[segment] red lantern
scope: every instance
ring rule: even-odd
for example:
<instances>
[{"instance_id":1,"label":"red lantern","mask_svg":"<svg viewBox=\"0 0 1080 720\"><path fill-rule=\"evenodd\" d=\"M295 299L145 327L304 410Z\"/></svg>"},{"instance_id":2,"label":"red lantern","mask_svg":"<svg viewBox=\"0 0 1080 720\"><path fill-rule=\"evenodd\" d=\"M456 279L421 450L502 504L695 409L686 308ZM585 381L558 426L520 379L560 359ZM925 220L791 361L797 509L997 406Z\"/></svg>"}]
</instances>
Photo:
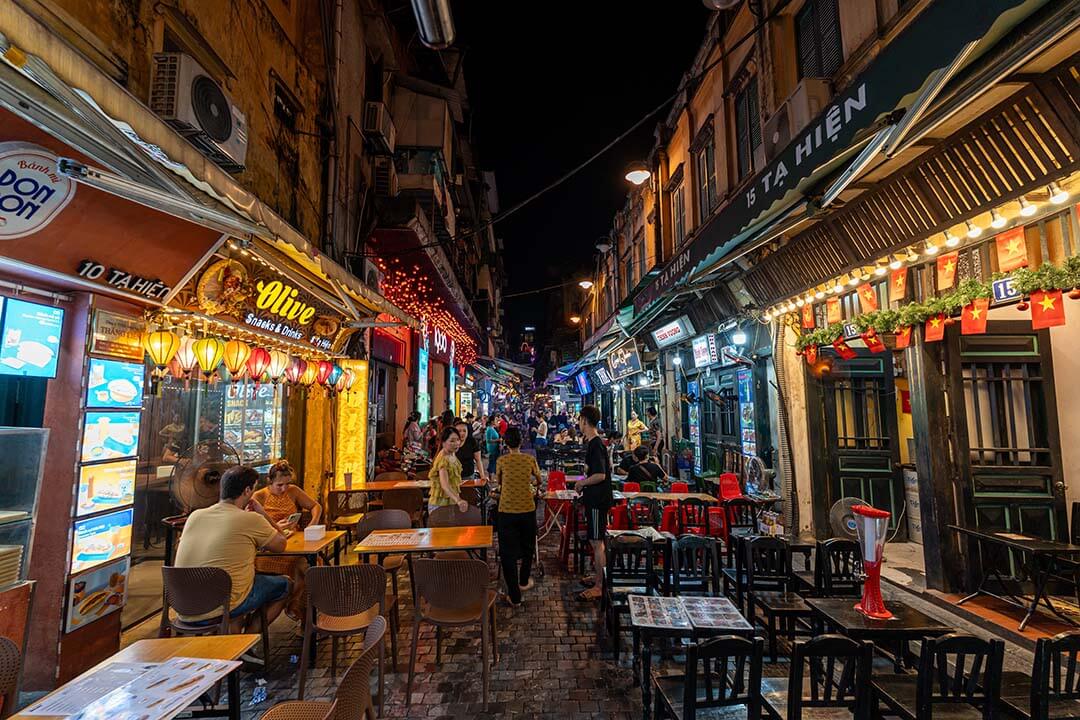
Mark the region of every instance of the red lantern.
<instances>
[{"instance_id":1,"label":"red lantern","mask_svg":"<svg viewBox=\"0 0 1080 720\"><path fill-rule=\"evenodd\" d=\"M300 358L294 357L291 361L288 368L285 372L285 376L288 382L295 384L299 383L301 378L307 369L307 362Z\"/></svg>"},{"instance_id":2,"label":"red lantern","mask_svg":"<svg viewBox=\"0 0 1080 720\"><path fill-rule=\"evenodd\" d=\"M270 363L270 354L266 349L259 347L253 347L249 356L246 364L249 377L255 380L257 385Z\"/></svg>"},{"instance_id":3,"label":"red lantern","mask_svg":"<svg viewBox=\"0 0 1080 720\"><path fill-rule=\"evenodd\" d=\"M316 374L318 384L325 386L333 370L333 363L326 360L322 360L318 362L317 376Z\"/></svg>"}]
</instances>

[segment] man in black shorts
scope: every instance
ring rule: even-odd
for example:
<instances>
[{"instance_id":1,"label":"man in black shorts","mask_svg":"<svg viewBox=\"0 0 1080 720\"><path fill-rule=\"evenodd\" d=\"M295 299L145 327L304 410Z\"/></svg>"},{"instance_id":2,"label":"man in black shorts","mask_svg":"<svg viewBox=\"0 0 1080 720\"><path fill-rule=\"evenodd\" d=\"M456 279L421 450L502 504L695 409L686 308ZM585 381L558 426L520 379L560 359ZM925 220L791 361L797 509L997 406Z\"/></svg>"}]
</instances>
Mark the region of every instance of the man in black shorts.
<instances>
[{"instance_id":1,"label":"man in black shorts","mask_svg":"<svg viewBox=\"0 0 1080 720\"><path fill-rule=\"evenodd\" d=\"M592 546L595 572L594 586L578 594L578 600L591 601L601 597L603 570L606 563L604 545L608 513L613 504L613 489L611 477L611 460L606 447L598 432L601 412L594 406L583 406L580 412L578 424L583 434L586 445L586 477L576 484L581 493L587 521L587 536Z\"/></svg>"}]
</instances>

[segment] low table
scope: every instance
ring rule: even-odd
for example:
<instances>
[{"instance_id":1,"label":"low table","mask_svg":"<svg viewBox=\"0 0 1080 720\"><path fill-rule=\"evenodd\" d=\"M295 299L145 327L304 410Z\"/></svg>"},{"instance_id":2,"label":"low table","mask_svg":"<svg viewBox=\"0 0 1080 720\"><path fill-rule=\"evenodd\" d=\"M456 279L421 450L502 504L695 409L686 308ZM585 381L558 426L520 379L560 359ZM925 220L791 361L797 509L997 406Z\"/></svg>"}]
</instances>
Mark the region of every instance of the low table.
<instances>
[{"instance_id":1,"label":"low table","mask_svg":"<svg viewBox=\"0 0 1080 720\"><path fill-rule=\"evenodd\" d=\"M854 608L858 601L854 598L808 598L804 601L826 625L855 640L865 640L873 642L880 649L886 645L894 645L898 648L893 658L896 671L901 672L904 662L913 668L915 658L907 653L907 642L921 639L928 636L935 637L954 632L955 629L928 615L899 601L887 601L885 607L895 616L890 620L871 619Z\"/></svg>"}]
</instances>

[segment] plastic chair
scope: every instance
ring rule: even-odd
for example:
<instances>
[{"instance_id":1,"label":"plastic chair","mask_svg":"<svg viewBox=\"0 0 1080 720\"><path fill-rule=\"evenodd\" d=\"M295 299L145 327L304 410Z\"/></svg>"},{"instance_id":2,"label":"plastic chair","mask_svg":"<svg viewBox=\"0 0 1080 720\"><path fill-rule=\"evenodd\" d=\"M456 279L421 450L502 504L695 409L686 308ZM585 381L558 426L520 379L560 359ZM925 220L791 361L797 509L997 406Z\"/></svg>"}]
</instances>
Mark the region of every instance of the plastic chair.
<instances>
[{"instance_id":1,"label":"plastic chair","mask_svg":"<svg viewBox=\"0 0 1080 720\"><path fill-rule=\"evenodd\" d=\"M688 483L679 481L680 482L673 482L670 487L670 493L689 493L690 491Z\"/></svg>"},{"instance_id":2,"label":"plastic chair","mask_svg":"<svg viewBox=\"0 0 1080 720\"><path fill-rule=\"evenodd\" d=\"M498 659L496 635L495 591L489 587L488 563L480 560L436 559L416 558L412 564L412 576L416 599L408 678L406 692L406 706L411 705L420 627L421 623L433 624L436 629L436 665L441 665L441 636L443 628L454 628L479 624L481 640L483 710L487 712L490 674L489 661L489 641L494 661Z\"/></svg>"},{"instance_id":3,"label":"plastic chair","mask_svg":"<svg viewBox=\"0 0 1080 720\"><path fill-rule=\"evenodd\" d=\"M307 612L304 623L304 637L300 664L298 699L304 700L308 665L315 658L309 658L312 637L329 636L332 642L331 663L331 679L336 678L338 639L360 634L372 625L376 618L392 615L396 620L398 611L397 600L393 595L387 596L387 572L378 565L359 564L346 566L322 566L310 568L306 575ZM379 648L379 676L380 698L384 692L383 646ZM392 668L396 671L396 632L391 634L392 654Z\"/></svg>"},{"instance_id":4,"label":"plastic chair","mask_svg":"<svg viewBox=\"0 0 1080 720\"><path fill-rule=\"evenodd\" d=\"M634 493L641 492L641 487L640 483L636 482L628 482L623 482L622 492L627 493Z\"/></svg>"},{"instance_id":5,"label":"plastic chair","mask_svg":"<svg viewBox=\"0 0 1080 720\"><path fill-rule=\"evenodd\" d=\"M215 567L182 567L162 566L163 591L164 590L160 636L164 637L166 629L171 629L176 635L230 635L231 585L231 578L225 570ZM253 612L260 620L264 662L269 661L269 636L266 619L265 605ZM203 624L185 621L179 616L198 616L217 612L221 613L220 622ZM176 617L171 617L170 610L176 611Z\"/></svg>"},{"instance_id":6,"label":"plastic chair","mask_svg":"<svg viewBox=\"0 0 1080 720\"><path fill-rule=\"evenodd\" d=\"M743 497L742 489L736 474L728 472L720 475L719 479L718 496L722 504L726 500ZM710 508L710 521L712 535L727 539L727 526L725 514L722 507Z\"/></svg>"},{"instance_id":7,"label":"plastic chair","mask_svg":"<svg viewBox=\"0 0 1080 720\"><path fill-rule=\"evenodd\" d=\"M569 502L557 500L546 500L545 507L544 525L548 526L554 516L558 514L565 518L569 516ZM568 489L565 474L561 471L553 470L548 473L547 482L547 491L554 492Z\"/></svg>"},{"instance_id":8,"label":"plastic chair","mask_svg":"<svg viewBox=\"0 0 1080 720\"><path fill-rule=\"evenodd\" d=\"M356 536L362 542L373 530L389 530L412 529L411 517L403 510L384 509L367 513L357 527ZM400 571L405 565L406 557L402 554L387 554L378 556L378 562L391 576L393 583L393 593L396 603L400 603L398 579Z\"/></svg>"},{"instance_id":9,"label":"plastic chair","mask_svg":"<svg viewBox=\"0 0 1080 720\"><path fill-rule=\"evenodd\" d=\"M3 703L0 707L0 718L6 718L14 713L17 701L19 680L21 675L21 654L17 645L8 638L0 637L0 694L3 698Z\"/></svg>"}]
</instances>

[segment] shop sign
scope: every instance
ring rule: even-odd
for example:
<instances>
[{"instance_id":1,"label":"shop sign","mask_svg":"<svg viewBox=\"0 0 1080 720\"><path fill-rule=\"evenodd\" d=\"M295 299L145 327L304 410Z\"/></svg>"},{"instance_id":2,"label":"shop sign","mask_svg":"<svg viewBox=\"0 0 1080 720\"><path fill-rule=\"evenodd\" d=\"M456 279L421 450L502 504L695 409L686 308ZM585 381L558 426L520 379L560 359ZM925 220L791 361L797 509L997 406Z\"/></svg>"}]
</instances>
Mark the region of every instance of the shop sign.
<instances>
[{"instance_id":1,"label":"shop sign","mask_svg":"<svg viewBox=\"0 0 1080 720\"><path fill-rule=\"evenodd\" d=\"M75 182L57 171L57 157L47 150L38 146L19 142L0 143L0 240L14 239L35 233L50 223L62 211L75 195Z\"/></svg>"},{"instance_id":2,"label":"shop sign","mask_svg":"<svg viewBox=\"0 0 1080 720\"><path fill-rule=\"evenodd\" d=\"M94 314L90 347L90 353L122 358L142 362L144 355L141 339L145 328L144 323L138 318L97 309Z\"/></svg>"},{"instance_id":3,"label":"shop sign","mask_svg":"<svg viewBox=\"0 0 1080 720\"><path fill-rule=\"evenodd\" d=\"M602 366L597 366L595 373L597 378L602 386L607 386L612 384L613 380L608 369Z\"/></svg>"},{"instance_id":4,"label":"shop sign","mask_svg":"<svg viewBox=\"0 0 1080 720\"><path fill-rule=\"evenodd\" d=\"M694 330L688 317L682 316L666 324L651 333L654 340L658 348L663 348L676 343L692 335Z\"/></svg>"},{"instance_id":5,"label":"shop sign","mask_svg":"<svg viewBox=\"0 0 1080 720\"><path fill-rule=\"evenodd\" d=\"M453 363L456 355L456 343L442 328L432 323L426 323L423 329L425 344L429 349L432 359L449 365Z\"/></svg>"},{"instance_id":6,"label":"shop sign","mask_svg":"<svg viewBox=\"0 0 1080 720\"><path fill-rule=\"evenodd\" d=\"M861 333L855 325L851 323L845 323L843 326L843 337L847 340L861 338Z\"/></svg>"},{"instance_id":7,"label":"shop sign","mask_svg":"<svg viewBox=\"0 0 1080 720\"><path fill-rule=\"evenodd\" d=\"M992 292L995 305L1006 304L1017 301L1021 298L1021 293L1014 288L1012 276L996 280L992 282Z\"/></svg>"},{"instance_id":8,"label":"shop sign","mask_svg":"<svg viewBox=\"0 0 1080 720\"><path fill-rule=\"evenodd\" d=\"M639 353L635 341L631 339L609 353L607 357L607 363L613 380L618 380L641 371L642 367Z\"/></svg>"},{"instance_id":9,"label":"shop sign","mask_svg":"<svg viewBox=\"0 0 1080 720\"><path fill-rule=\"evenodd\" d=\"M77 276L105 284L111 287L119 289L151 299L161 300L170 293L171 288L158 279L148 279L117 268L107 266L94 260L84 259L77 268Z\"/></svg>"},{"instance_id":10,"label":"shop sign","mask_svg":"<svg viewBox=\"0 0 1080 720\"><path fill-rule=\"evenodd\" d=\"M692 350L695 368L701 368L718 362L720 358L715 334L709 332L708 334L696 337L692 342Z\"/></svg>"}]
</instances>

